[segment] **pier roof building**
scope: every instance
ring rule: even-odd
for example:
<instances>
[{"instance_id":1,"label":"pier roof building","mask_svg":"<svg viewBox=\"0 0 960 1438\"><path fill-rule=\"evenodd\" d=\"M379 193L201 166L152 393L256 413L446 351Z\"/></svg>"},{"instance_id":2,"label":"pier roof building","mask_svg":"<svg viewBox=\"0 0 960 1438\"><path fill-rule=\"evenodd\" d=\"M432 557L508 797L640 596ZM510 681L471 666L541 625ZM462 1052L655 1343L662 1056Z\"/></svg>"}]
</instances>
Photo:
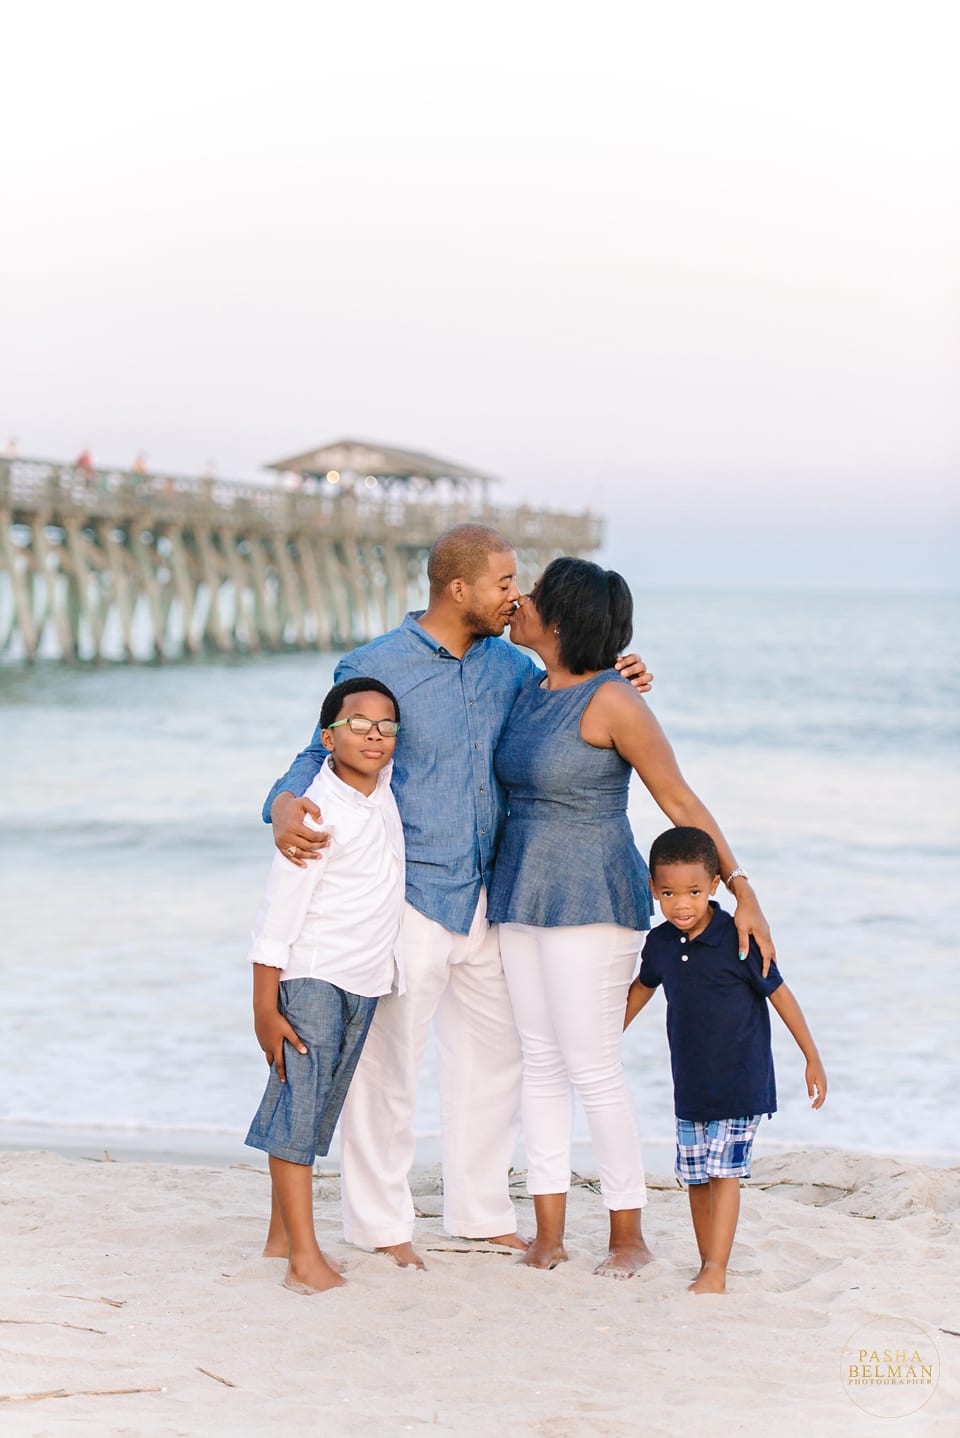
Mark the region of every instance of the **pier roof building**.
<instances>
[{"instance_id":1,"label":"pier roof building","mask_svg":"<svg viewBox=\"0 0 960 1438\"><path fill-rule=\"evenodd\" d=\"M344 476L359 479L371 478L387 489L395 485L408 486L415 489L435 486L443 482L458 491L478 492L485 500L490 484L498 482L493 476L424 452L383 445L372 441L345 438L303 453L270 463L267 469L337 482Z\"/></svg>"}]
</instances>

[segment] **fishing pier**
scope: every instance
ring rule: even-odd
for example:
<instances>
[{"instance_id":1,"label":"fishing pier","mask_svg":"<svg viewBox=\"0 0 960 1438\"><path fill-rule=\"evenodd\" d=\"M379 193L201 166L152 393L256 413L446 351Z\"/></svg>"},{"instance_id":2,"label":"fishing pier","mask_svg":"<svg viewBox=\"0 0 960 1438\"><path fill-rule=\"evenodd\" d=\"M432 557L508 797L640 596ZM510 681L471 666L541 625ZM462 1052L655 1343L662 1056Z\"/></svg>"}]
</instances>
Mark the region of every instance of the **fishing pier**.
<instances>
[{"instance_id":1,"label":"fishing pier","mask_svg":"<svg viewBox=\"0 0 960 1438\"><path fill-rule=\"evenodd\" d=\"M589 554L602 543L599 518L498 504L491 496L495 480L429 455L346 440L271 465L276 482L260 484L93 466L83 458L73 464L18 457L0 457L0 657L8 660L149 661L210 653L252 653L290 649L348 649L396 625L406 611L426 604L425 558L436 535L458 522L480 522L505 532L517 550L522 575L529 580L557 554Z\"/></svg>"}]
</instances>

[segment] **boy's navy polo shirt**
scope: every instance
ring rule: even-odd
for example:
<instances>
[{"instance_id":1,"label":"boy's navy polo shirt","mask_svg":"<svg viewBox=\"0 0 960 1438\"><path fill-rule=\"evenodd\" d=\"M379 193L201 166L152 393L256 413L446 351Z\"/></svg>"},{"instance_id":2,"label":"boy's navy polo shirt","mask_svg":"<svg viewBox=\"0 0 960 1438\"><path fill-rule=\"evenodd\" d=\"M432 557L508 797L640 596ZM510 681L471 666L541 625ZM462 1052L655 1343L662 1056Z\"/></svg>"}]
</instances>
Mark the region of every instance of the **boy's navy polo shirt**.
<instances>
[{"instance_id":1,"label":"boy's navy polo shirt","mask_svg":"<svg viewBox=\"0 0 960 1438\"><path fill-rule=\"evenodd\" d=\"M761 978L762 957L752 938L746 959L740 962L737 930L731 915L711 901L712 917L706 929L692 941L667 921L651 930L643 949L639 981L650 989L663 984L667 1005L666 1022L675 1090L675 1111L678 1118L703 1121L774 1113L777 1106L767 998L784 982L774 962L766 979Z\"/></svg>"}]
</instances>

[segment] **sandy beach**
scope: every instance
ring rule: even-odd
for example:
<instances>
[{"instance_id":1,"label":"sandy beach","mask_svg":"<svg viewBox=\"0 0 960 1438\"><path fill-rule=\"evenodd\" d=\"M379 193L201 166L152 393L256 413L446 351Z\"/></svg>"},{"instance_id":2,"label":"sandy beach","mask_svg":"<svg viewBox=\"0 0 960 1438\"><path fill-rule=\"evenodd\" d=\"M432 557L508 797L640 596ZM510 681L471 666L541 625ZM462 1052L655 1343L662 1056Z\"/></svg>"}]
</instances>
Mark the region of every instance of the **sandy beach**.
<instances>
[{"instance_id":1,"label":"sandy beach","mask_svg":"<svg viewBox=\"0 0 960 1438\"><path fill-rule=\"evenodd\" d=\"M8 1435L254 1435L285 1429L376 1437L421 1431L572 1438L641 1433L653 1438L709 1427L740 1435L956 1434L960 1409L960 1317L954 1236L960 1199L960 1169L934 1169L830 1149L759 1159L746 1189L728 1296L695 1298L683 1291L695 1268L686 1199L670 1176L654 1177L645 1227L658 1261L635 1280L614 1283L591 1273L604 1244L605 1218L597 1194L584 1182L571 1193L570 1263L548 1273L525 1270L506 1252L448 1237L440 1228L438 1170L417 1171L418 1244L430 1263L427 1274L399 1270L384 1258L342 1243L335 1175L316 1179L316 1213L321 1241L345 1268L346 1288L306 1299L282 1288L283 1263L260 1257L268 1200L268 1175L258 1166L209 1167L68 1158L41 1151L0 1155L0 1218L6 1278L0 1316L0 1426ZM933 1380L913 1386L849 1382L848 1349L864 1334L909 1334ZM530 1206L517 1179L521 1231L530 1228Z\"/></svg>"}]
</instances>

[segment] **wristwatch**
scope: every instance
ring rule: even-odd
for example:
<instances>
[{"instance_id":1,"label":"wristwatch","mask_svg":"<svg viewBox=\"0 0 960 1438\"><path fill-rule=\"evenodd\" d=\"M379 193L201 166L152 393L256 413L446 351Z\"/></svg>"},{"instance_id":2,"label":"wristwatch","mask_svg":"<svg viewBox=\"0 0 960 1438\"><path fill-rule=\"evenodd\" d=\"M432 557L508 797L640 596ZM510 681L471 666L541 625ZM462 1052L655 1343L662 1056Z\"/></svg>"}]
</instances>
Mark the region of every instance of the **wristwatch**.
<instances>
[{"instance_id":1,"label":"wristwatch","mask_svg":"<svg viewBox=\"0 0 960 1438\"><path fill-rule=\"evenodd\" d=\"M738 878L748 879L746 872L743 868L737 867L723 880L725 887L732 893L733 891L731 886L734 880Z\"/></svg>"}]
</instances>

